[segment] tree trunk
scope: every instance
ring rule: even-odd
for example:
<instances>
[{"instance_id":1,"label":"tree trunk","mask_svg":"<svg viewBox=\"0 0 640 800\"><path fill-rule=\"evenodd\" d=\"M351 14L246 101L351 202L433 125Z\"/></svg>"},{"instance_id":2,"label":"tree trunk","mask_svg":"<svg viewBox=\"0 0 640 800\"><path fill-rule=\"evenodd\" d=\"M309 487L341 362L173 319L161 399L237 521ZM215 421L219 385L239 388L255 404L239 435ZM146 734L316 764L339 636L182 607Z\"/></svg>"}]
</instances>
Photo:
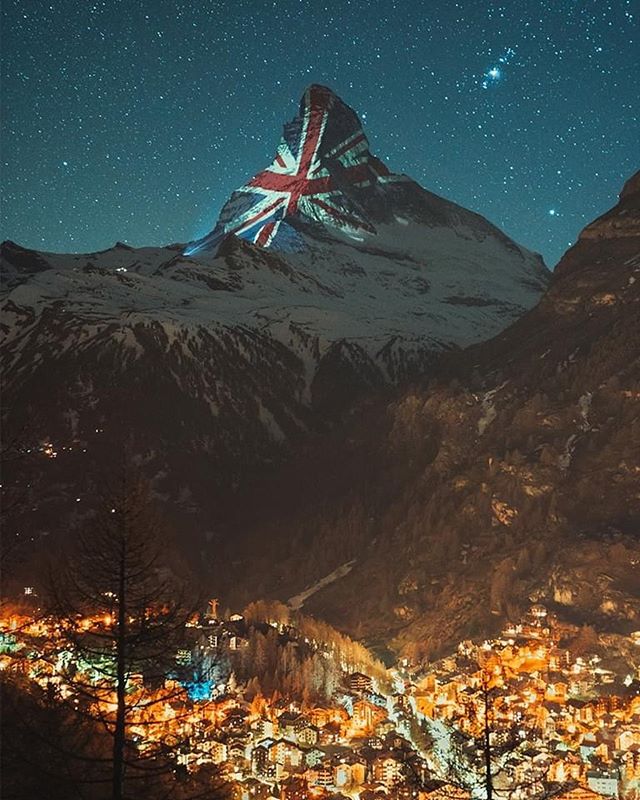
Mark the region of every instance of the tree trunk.
<instances>
[{"instance_id":1,"label":"tree trunk","mask_svg":"<svg viewBox=\"0 0 640 800\"><path fill-rule=\"evenodd\" d=\"M123 800L124 766L125 736L125 710L126 666L126 571L125 537L123 537L118 579L116 650L116 690L117 702L113 749L113 800Z\"/></svg>"},{"instance_id":2,"label":"tree trunk","mask_svg":"<svg viewBox=\"0 0 640 800\"><path fill-rule=\"evenodd\" d=\"M484 752L485 782L486 796L487 800L493 800L493 781L491 765L491 754L490 727L491 723L489 718L490 704L489 690L485 687L483 691L484 697L484 725L483 748Z\"/></svg>"}]
</instances>

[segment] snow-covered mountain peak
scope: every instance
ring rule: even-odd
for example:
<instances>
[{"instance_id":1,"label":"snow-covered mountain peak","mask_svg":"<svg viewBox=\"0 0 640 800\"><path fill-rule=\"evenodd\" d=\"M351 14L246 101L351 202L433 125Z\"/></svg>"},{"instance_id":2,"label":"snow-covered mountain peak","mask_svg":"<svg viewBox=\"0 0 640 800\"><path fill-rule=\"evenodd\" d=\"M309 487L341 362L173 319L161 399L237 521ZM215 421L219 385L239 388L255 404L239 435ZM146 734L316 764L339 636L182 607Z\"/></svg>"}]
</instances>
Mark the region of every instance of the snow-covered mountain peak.
<instances>
[{"instance_id":1,"label":"snow-covered mountain peak","mask_svg":"<svg viewBox=\"0 0 640 800\"><path fill-rule=\"evenodd\" d=\"M402 176L392 175L383 163L370 153L367 139L357 115L334 93L326 87L315 84L307 88L301 100L298 114L284 126L282 138L271 166L256 175L232 195L223 208L217 223L212 232L186 249L188 256L217 248L226 236L233 234L265 247L289 251L303 248L304 243L298 235L294 221L300 220L355 233L362 232L375 233L375 214L370 202L380 186L387 183L407 180Z\"/></svg>"},{"instance_id":2,"label":"snow-covered mountain peak","mask_svg":"<svg viewBox=\"0 0 640 800\"><path fill-rule=\"evenodd\" d=\"M185 248L185 257L210 266L220 257L237 268L248 262L282 273L291 268L290 283L315 281L318 293L340 299L355 297L358 306L367 298L381 303L392 316L397 310L405 317L419 319L423 332L440 341L463 345L487 336L483 329L488 317L512 318L533 305L550 277L539 256L524 250L480 216L427 191L405 175L395 175L371 153L358 115L327 87L313 84L304 92L297 115L286 125L273 163L230 196L211 234ZM396 303L396 294L413 298L410 309ZM443 314L442 303L449 305Z\"/></svg>"}]
</instances>

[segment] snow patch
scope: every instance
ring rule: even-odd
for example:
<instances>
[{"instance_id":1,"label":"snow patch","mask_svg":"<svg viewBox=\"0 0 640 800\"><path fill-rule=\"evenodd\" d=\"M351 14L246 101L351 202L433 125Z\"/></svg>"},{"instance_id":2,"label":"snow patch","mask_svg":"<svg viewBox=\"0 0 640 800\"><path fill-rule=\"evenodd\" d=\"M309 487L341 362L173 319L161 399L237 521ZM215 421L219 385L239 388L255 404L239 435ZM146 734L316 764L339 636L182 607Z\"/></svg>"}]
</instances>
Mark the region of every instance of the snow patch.
<instances>
[{"instance_id":1,"label":"snow patch","mask_svg":"<svg viewBox=\"0 0 640 800\"><path fill-rule=\"evenodd\" d=\"M497 416L497 412L493 403L493 398L509 381L505 381L500 385L484 394L481 403L482 411L483 413L478 422L477 431L478 429L478 435L482 435L490 424L494 421Z\"/></svg>"},{"instance_id":2,"label":"snow patch","mask_svg":"<svg viewBox=\"0 0 640 800\"><path fill-rule=\"evenodd\" d=\"M580 432L584 433L590 431L592 426L589 420L589 414L593 396L593 392L587 391L579 398L578 403L580 418L578 425ZM580 433L574 433L568 437L564 450L558 459L558 464L561 469L566 470L571 466L572 459L578 440L580 437Z\"/></svg>"},{"instance_id":3,"label":"snow patch","mask_svg":"<svg viewBox=\"0 0 640 800\"><path fill-rule=\"evenodd\" d=\"M579 398L579 406L581 419L582 421L580 426L583 431L587 431L591 429L591 425L589 419L589 413L593 396L592 392L588 391Z\"/></svg>"},{"instance_id":4,"label":"snow patch","mask_svg":"<svg viewBox=\"0 0 640 800\"><path fill-rule=\"evenodd\" d=\"M354 559L340 566L311 586L302 592L288 599L288 606L294 610L300 610L308 599L326 586L347 575L356 563Z\"/></svg>"}]
</instances>

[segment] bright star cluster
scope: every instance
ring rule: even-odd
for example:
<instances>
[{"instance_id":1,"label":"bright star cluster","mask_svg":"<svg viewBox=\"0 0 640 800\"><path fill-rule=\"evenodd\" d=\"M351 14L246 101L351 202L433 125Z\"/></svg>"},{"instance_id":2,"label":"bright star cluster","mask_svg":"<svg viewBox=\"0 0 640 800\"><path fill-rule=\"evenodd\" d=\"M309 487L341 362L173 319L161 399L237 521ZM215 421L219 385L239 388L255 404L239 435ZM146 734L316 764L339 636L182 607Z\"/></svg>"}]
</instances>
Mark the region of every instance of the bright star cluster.
<instances>
[{"instance_id":1,"label":"bright star cluster","mask_svg":"<svg viewBox=\"0 0 640 800\"><path fill-rule=\"evenodd\" d=\"M88 251L108 247L118 239L136 246L189 241L209 231L229 194L272 160L283 122L292 116L305 86L312 81L328 84L362 116L373 149L394 171L407 173L426 187L484 215L525 246L541 252L552 266L586 223L613 204L624 180L637 169L638 115L637 79L638 22L633 0L529 0L494 2L485 0L181 0L4 0L2 11L2 235L28 247L62 251Z\"/></svg>"},{"instance_id":2,"label":"bright star cluster","mask_svg":"<svg viewBox=\"0 0 640 800\"><path fill-rule=\"evenodd\" d=\"M496 64L491 67L483 74L481 84L483 89L487 89L491 84L496 82L503 78L504 74L503 69L503 65L507 65L513 58L516 54L516 51L509 46L498 59Z\"/></svg>"}]
</instances>

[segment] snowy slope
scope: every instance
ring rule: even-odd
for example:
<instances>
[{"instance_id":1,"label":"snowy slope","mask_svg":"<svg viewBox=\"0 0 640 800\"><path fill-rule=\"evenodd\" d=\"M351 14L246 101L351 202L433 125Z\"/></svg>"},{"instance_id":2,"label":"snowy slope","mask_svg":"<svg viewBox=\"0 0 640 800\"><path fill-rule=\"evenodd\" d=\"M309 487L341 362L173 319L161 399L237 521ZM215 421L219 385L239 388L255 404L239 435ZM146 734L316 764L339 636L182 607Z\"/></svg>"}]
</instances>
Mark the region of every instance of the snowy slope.
<instances>
[{"instance_id":1,"label":"snowy slope","mask_svg":"<svg viewBox=\"0 0 640 800\"><path fill-rule=\"evenodd\" d=\"M308 245L304 251L285 255L267 251L237 239L226 242L222 251L189 259L180 254L181 247L132 249L120 245L104 252L85 255L35 254L8 243L4 249L5 278L11 287L5 303L6 348L16 357L46 309L89 326L118 325L122 344L131 350L130 356L140 355L140 344L131 331L137 324L159 323L171 342L178 328L186 341L201 329L219 333L228 328L246 327L291 349L305 364L308 389L321 356L335 343L346 340L357 345L388 380L407 377L401 361L422 363L421 353L479 342L498 332L535 303L545 285L546 275L538 259L515 245L477 216L440 200L451 216L446 225L430 226L421 221L401 218L401 223L381 225L376 234L361 233L356 240L347 233L301 228ZM77 343L71 333L56 343L60 351ZM37 264L37 271L23 268L24 263ZM30 325L21 324L27 314Z\"/></svg>"},{"instance_id":2,"label":"snowy slope","mask_svg":"<svg viewBox=\"0 0 640 800\"><path fill-rule=\"evenodd\" d=\"M248 325L290 345L292 329L299 328L325 345L340 339L359 340L372 356L392 335L431 343L432 348L463 346L487 338L523 313L536 300L544 286L545 274L536 272L537 261L527 253L507 249L496 238L475 239L470 230L442 228L427 233L416 223L404 228L403 249L393 248L393 226L376 237L375 248L334 239L314 242L311 252L283 257L240 242L209 261L183 258L170 248L131 250L122 247L84 256L36 255L49 267L20 282L16 275L9 297L15 305L41 309L58 300L68 299L67 313L91 319L116 320L121 323L158 318L187 326ZM15 248L7 247L4 255L10 267Z\"/></svg>"}]
</instances>

